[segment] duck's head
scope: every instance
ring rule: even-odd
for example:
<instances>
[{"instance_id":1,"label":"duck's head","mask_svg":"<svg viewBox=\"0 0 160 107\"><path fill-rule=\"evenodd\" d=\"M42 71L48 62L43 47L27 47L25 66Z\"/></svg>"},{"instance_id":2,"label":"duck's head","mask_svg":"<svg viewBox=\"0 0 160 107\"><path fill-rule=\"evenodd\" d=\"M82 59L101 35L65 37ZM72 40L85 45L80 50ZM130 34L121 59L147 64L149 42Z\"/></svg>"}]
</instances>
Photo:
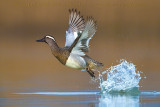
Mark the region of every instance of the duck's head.
<instances>
[{"instance_id":1,"label":"duck's head","mask_svg":"<svg viewBox=\"0 0 160 107\"><path fill-rule=\"evenodd\" d=\"M44 36L42 39L38 40L35 41L39 42L44 42L49 44L53 42L55 42L55 40L53 36L47 35L48 36Z\"/></svg>"}]
</instances>

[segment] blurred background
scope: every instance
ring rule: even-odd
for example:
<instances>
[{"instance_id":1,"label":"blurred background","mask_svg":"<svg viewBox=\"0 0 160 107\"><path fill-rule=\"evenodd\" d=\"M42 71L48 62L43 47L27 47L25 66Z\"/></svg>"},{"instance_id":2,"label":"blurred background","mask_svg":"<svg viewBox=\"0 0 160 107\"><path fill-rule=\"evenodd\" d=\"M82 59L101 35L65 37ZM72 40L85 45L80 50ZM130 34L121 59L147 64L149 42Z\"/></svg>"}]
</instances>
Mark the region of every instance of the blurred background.
<instances>
[{"instance_id":1,"label":"blurred background","mask_svg":"<svg viewBox=\"0 0 160 107\"><path fill-rule=\"evenodd\" d=\"M63 66L51 53L47 44L34 42L39 39L48 34L53 35L60 46L63 47L65 43L65 32L68 28L69 13L68 10L74 8L80 11L85 18L88 16L93 16L97 21L98 29L94 37L90 42L90 51L88 54L94 59L103 63L106 68L118 64L120 59L124 59L135 64L138 71L142 71L143 72L142 76L146 76L148 78L142 80L140 90L159 90L160 88L159 84L160 78L159 79L160 71L160 6L160 1L156 0L149 1L143 0L68 0L1 0L0 3L0 82L1 90L1 95L5 96L5 93L11 92L22 92L31 90L42 91L58 91L62 89L69 90L98 90L99 82L93 82L87 72L83 72Z\"/></svg>"}]
</instances>

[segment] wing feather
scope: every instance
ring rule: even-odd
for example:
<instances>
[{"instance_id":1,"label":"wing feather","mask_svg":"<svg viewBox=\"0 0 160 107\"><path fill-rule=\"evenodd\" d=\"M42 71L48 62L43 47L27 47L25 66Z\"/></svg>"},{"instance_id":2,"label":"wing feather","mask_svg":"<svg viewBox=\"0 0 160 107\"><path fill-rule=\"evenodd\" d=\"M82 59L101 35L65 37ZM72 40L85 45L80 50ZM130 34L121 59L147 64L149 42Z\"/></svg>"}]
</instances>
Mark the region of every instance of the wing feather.
<instances>
[{"instance_id":1,"label":"wing feather","mask_svg":"<svg viewBox=\"0 0 160 107\"><path fill-rule=\"evenodd\" d=\"M70 13L69 18L69 27L67 32L66 30L66 40L65 47L70 47L74 41L77 37L79 32L83 32L83 31L85 27L85 23L84 18L79 14L81 13L76 11L78 10L75 9L69 10Z\"/></svg>"},{"instance_id":2,"label":"wing feather","mask_svg":"<svg viewBox=\"0 0 160 107\"><path fill-rule=\"evenodd\" d=\"M87 20L86 24L85 25L85 29L84 29L80 38L75 46L72 51L72 53L82 55L80 56L84 56L86 51L87 53L89 49L89 42L95 33L97 28L96 20L95 22L94 19L92 17L88 17Z\"/></svg>"}]
</instances>

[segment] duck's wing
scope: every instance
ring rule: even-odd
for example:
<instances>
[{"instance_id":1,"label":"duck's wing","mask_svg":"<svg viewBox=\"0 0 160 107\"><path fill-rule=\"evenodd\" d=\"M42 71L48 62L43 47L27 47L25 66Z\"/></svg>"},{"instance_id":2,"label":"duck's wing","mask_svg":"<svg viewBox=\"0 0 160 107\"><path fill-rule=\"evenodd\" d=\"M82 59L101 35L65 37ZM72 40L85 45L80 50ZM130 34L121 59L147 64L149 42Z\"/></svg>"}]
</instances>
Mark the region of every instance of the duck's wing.
<instances>
[{"instance_id":1,"label":"duck's wing","mask_svg":"<svg viewBox=\"0 0 160 107\"><path fill-rule=\"evenodd\" d=\"M90 18L87 18L87 20L84 31L82 32L81 36L78 41L74 48L72 49L71 53L77 54L83 56L84 56L86 51L87 53L89 49L89 42L91 38L92 38L95 33L97 28L97 24L96 23L92 17L88 17Z\"/></svg>"},{"instance_id":2,"label":"duck's wing","mask_svg":"<svg viewBox=\"0 0 160 107\"><path fill-rule=\"evenodd\" d=\"M83 31L85 27L85 23L84 18L79 14L81 13L76 11L78 10L75 9L69 10L70 13L69 18L69 27L67 32L66 30L66 40L65 47L70 47L73 43L77 37L78 35L78 33L83 32Z\"/></svg>"}]
</instances>

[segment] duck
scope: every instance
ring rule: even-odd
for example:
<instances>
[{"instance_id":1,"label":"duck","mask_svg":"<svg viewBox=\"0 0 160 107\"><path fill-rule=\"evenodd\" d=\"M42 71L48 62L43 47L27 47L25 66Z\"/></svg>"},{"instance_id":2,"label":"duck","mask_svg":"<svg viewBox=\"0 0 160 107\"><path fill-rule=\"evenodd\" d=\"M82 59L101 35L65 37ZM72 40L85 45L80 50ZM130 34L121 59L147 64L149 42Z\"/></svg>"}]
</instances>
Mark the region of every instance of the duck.
<instances>
[{"instance_id":1,"label":"duck","mask_svg":"<svg viewBox=\"0 0 160 107\"><path fill-rule=\"evenodd\" d=\"M50 35L47 35L42 38L38 40L35 41L39 42L43 42L48 44L50 48L52 53L59 61L59 62L68 67L76 69L83 71L87 71L89 75L93 78L95 78L95 75L94 70L98 68L102 68L103 66L103 64L93 59L87 55L87 52L89 52L89 42L96 32L97 30L97 24L93 17L87 17L87 19L86 23L82 15L80 15L80 11L77 11L77 9L69 9L69 26L67 31L66 32L66 38L65 47L63 48L59 47L54 37Z\"/></svg>"}]
</instances>

